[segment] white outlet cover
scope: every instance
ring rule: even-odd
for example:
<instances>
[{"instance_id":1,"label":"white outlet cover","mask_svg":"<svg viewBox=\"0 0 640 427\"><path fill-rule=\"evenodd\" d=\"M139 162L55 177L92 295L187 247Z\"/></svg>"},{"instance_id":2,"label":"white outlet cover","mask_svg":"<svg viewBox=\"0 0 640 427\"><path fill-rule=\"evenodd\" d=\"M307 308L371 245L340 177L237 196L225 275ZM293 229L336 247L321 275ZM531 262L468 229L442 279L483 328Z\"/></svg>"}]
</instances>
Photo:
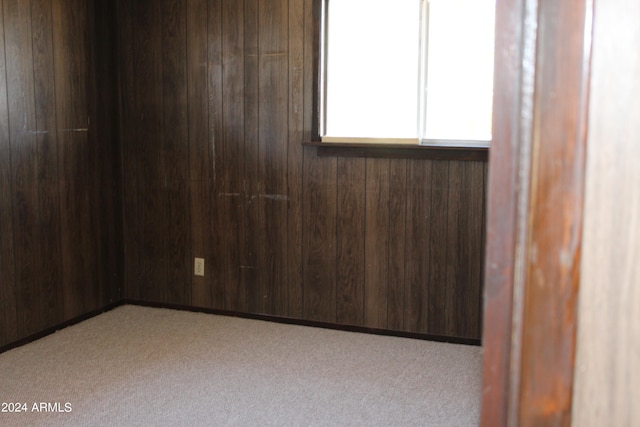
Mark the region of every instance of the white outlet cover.
<instances>
[{"instance_id":1,"label":"white outlet cover","mask_svg":"<svg viewBox=\"0 0 640 427\"><path fill-rule=\"evenodd\" d=\"M198 257L194 258L194 275L199 276L204 276L204 268L205 262L204 258L196 258Z\"/></svg>"}]
</instances>

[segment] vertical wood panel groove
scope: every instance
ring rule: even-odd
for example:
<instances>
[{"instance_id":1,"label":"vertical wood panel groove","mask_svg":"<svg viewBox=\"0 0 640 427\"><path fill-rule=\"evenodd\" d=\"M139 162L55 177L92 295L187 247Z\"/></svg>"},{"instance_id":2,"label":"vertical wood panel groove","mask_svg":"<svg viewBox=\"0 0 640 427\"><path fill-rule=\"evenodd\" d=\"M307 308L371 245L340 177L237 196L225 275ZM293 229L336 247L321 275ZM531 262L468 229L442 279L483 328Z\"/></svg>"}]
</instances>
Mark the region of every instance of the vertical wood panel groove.
<instances>
[{"instance_id":1,"label":"vertical wood panel groove","mask_svg":"<svg viewBox=\"0 0 640 427\"><path fill-rule=\"evenodd\" d=\"M186 38L187 68L187 93L188 139L187 143L188 157L188 205L190 228L191 256L188 261L187 271L191 272L193 257L203 257L205 261L205 272L215 266L209 244L212 233L209 218L211 207L210 193L207 186L213 182L211 165L214 161L210 142L211 138L211 118L209 96L209 39L207 30L210 17L209 2L205 0L186 1L186 10L187 34ZM211 280L206 277L198 277L191 274L191 300L195 307L211 307Z\"/></svg>"},{"instance_id":2,"label":"vertical wood panel groove","mask_svg":"<svg viewBox=\"0 0 640 427\"><path fill-rule=\"evenodd\" d=\"M0 202L4 208L0 212L0 279L0 294L3 323L0 327L0 343L6 343L18 339L17 322L17 310L18 304L16 292L15 261L15 250L16 244L14 230L15 229L13 212L14 208L14 198L13 183L11 178L13 169L11 142L10 138L11 132L9 117L9 102L8 77L7 70L5 5L3 0L0 4L2 19L1 47L2 53L2 75L0 79L0 102L4 103L4 111L0 117L0 167Z\"/></svg>"},{"instance_id":3,"label":"vertical wood panel groove","mask_svg":"<svg viewBox=\"0 0 640 427\"><path fill-rule=\"evenodd\" d=\"M198 237L201 229L210 232L212 276L192 279L193 301L200 300L213 307L313 320L362 324L405 331L428 332L434 330L433 325L448 316L461 317L449 323L462 330L472 330L479 321L461 310L465 302L452 304L453 312L437 305L433 296L446 291L445 284L432 282L430 258L439 253L431 248L439 235L443 235L442 249L453 254L452 262L472 261L482 255L469 253L474 244L446 239L446 226L436 230L431 223L438 209L432 197L441 183L434 182L433 162L424 160L319 158L313 149L300 146L301 141L313 138L315 90L317 0L278 0L264 4L257 1L197 0L186 2L187 64L186 77L190 183L190 205L174 215L186 215L191 223L191 251L204 251L207 239ZM150 160L152 173L180 174L181 165L162 164L163 152L130 120L128 133L137 133L143 148L126 152L142 168ZM145 91L156 95L161 90L137 77L134 97L127 100L135 112L152 115L177 103L169 84L162 93L164 106L141 99ZM160 31L158 22L138 19L132 43L139 52L153 33ZM456 237L474 239L471 214L461 211L450 226ZM206 33L207 71L206 84L198 83L200 33ZM135 75L152 75L158 66L152 56L149 63L136 58ZM455 191L456 203L464 210L474 203L466 191ZM206 97L207 125L199 121L201 97ZM137 2L138 14L152 13L153 6L148 2ZM126 244L144 258L144 244L129 240ZM473 169L464 181L483 180L482 170ZM157 50L168 59L176 50L165 43ZM210 152L204 151L202 127L209 129ZM134 197L149 200L140 181ZM169 139L174 131L166 124L158 136ZM206 7L206 25L202 25L196 10ZM150 289L141 289L141 299L154 299ZM454 268L443 255L440 271ZM450 280L469 280L469 270ZM438 212L441 223L446 224L447 212ZM460 162L442 162L444 169ZM207 169L206 155L211 159L211 170ZM159 228L159 223L149 225L149 230ZM177 255L168 253L170 263ZM166 163L172 157L164 152Z\"/></svg>"},{"instance_id":4,"label":"vertical wood panel groove","mask_svg":"<svg viewBox=\"0 0 640 427\"><path fill-rule=\"evenodd\" d=\"M141 100L134 95L139 66L135 54L139 43L134 18L137 2L121 2L117 3L122 6L123 13L118 15L121 20L129 19L128 24L129 39L123 32L119 47L128 54L127 60L121 61L121 67L128 63L131 68L131 74L122 72L128 79L121 80L121 86L125 80L130 85L125 89L121 88L121 92L124 93L120 126L127 131L120 130L122 135L126 134L127 140L122 140L124 164L123 189L125 193L125 228L128 238L127 242L129 251L125 246L125 253L127 262L125 285L126 290L125 295L137 299L141 298L140 287L140 280L141 252L137 245L140 241L140 216L138 199L137 195L141 193L140 186L136 164L139 135L138 127L132 125L132 117L136 123ZM131 106L126 100L127 93L131 93Z\"/></svg>"},{"instance_id":5,"label":"vertical wood panel groove","mask_svg":"<svg viewBox=\"0 0 640 427\"><path fill-rule=\"evenodd\" d=\"M14 248L16 268L16 294L18 306L24 308L18 312L17 322L18 332L23 336L34 332L44 326L45 320L42 315L42 300L38 292L41 285L42 276L39 241L36 229L40 220L39 203L39 194L37 186L37 174L38 160L34 60L31 7L31 2L17 1L9 1L5 14L11 15L9 36L9 54L7 67L9 102L8 108L11 148L14 153L12 168L13 194L14 202L13 206Z\"/></svg>"},{"instance_id":6,"label":"vertical wood panel groove","mask_svg":"<svg viewBox=\"0 0 640 427\"><path fill-rule=\"evenodd\" d=\"M98 92L97 81L104 77L102 65L110 64L108 50L97 53L97 46L112 47L116 41L106 38L113 28L111 21L96 26L94 1L33 0L29 1L4 0L0 2L1 26L0 103L4 104L0 125L0 303L2 322L0 329L0 345L23 338L103 305L117 286L118 271L113 271L114 276L103 275L119 252L119 237L107 238L115 206L105 171L115 169L115 160L109 153L115 150L115 141L100 132L100 120L95 120L98 100L106 100L100 106L105 117L112 117L116 107L105 94L114 88L104 86L104 92ZM108 4L102 11L112 10Z\"/></svg>"},{"instance_id":7,"label":"vertical wood panel groove","mask_svg":"<svg viewBox=\"0 0 640 427\"><path fill-rule=\"evenodd\" d=\"M338 241L339 237L338 232L338 217L340 213L339 211L338 196L338 185L340 184L340 180L338 176L338 171L340 159L335 159L335 190L336 196L334 207L334 211L329 213L334 216L333 232L334 238L334 251L335 261L333 275L333 310L331 314L331 318L335 322L338 318L338 264L339 260L338 253Z\"/></svg>"},{"instance_id":8,"label":"vertical wood panel groove","mask_svg":"<svg viewBox=\"0 0 640 427\"><path fill-rule=\"evenodd\" d=\"M366 221L361 220L366 217L366 163L364 159L338 159L337 178L337 192L336 209L337 225L336 234L337 238L336 251L336 318L339 323L362 325L365 317L364 305L365 285L365 252Z\"/></svg>"},{"instance_id":9,"label":"vertical wood panel groove","mask_svg":"<svg viewBox=\"0 0 640 427\"><path fill-rule=\"evenodd\" d=\"M1 0L5 71L25 68L25 84L5 82L8 117L7 133L33 142L25 152L13 137L1 147L9 152L8 175L0 175L0 201L14 212L29 211L30 218L4 214L2 226L2 254L16 259L1 274L14 285L3 286L1 297L15 299L22 331L89 309L118 293L113 278L105 278L119 250L124 257L125 295L130 298L217 308L428 333L448 315L454 333L467 334L479 324L473 312L463 309L473 298L467 290L480 262L475 239L485 239L472 222L479 198L461 189L450 197L460 208L449 227L457 240L445 238L441 245L452 257L440 258L433 246L443 230L430 223L442 212L438 212L436 163L424 160L319 158L313 149L303 148L299 142L313 138L315 91L317 0L278 0L264 6L258 1L207 0L117 1L111 6L78 0L34 0L19 4L14 0ZM18 269L27 253L51 252L38 236L47 234L63 256L60 315L56 304L34 295L44 288L54 292L55 262L40 255L39 267ZM19 32L28 53L10 64L7 11L19 7L28 8L33 30ZM48 119L56 124L55 135L20 135L23 108L9 94L25 86L35 119L28 129L46 132ZM117 105L110 105L106 68L110 62L106 35L115 31ZM437 268L451 270L453 308L435 304L443 285L431 278ZM118 196L122 198L122 248L108 235L118 225L101 225L116 213ZM463 185L484 181L483 170L448 162L445 168L459 168ZM192 258L199 255L207 260L205 278L191 276ZM119 160L121 188L105 190ZM106 127L116 112L119 129L113 143ZM112 6L115 14L114 28L97 19ZM16 295L19 271L33 286ZM88 135L56 131L86 127L90 117ZM59 222L58 229L44 234L39 225ZM53 56L53 80L48 83L48 54ZM51 16L51 53L44 32ZM0 331L5 341L19 320ZM54 174L57 178L44 187L37 180ZM56 101L53 109L45 108L48 91ZM37 307L44 308L37 319L26 316ZM465 272L453 272L467 260L471 264ZM120 155L106 145L117 143ZM54 204L59 218L47 208ZM32 236L24 243L19 234Z\"/></svg>"},{"instance_id":10,"label":"vertical wood panel groove","mask_svg":"<svg viewBox=\"0 0 640 427\"><path fill-rule=\"evenodd\" d=\"M60 287L61 282L60 261L62 257L61 247L59 198L57 132L53 132L56 128L56 117L53 60L53 39L52 10L50 1L35 0L31 3L32 33L32 50L34 54L33 69L36 142L36 174L39 220L37 235L40 242L39 265L41 307L46 325L51 324L61 317L62 312L60 303L62 295Z\"/></svg>"},{"instance_id":11,"label":"vertical wood panel groove","mask_svg":"<svg viewBox=\"0 0 640 427\"><path fill-rule=\"evenodd\" d=\"M389 329L396 330L404 330L404 325L406 282L405 278L406 250L406 238L407 211L406 207L407 193L407 160L389 160L389 196L388 211L389 225L388 284L388 311L387 316Z\"/></svg>"},{"instance_id":12,"label":"vertical wood panel groove","mask_svg":"<svg viewBox=\"0 0 640 427\"><path fill-rule=\"evenodd\" d=\"M55 157L56 167L56 189L58 196L56 209L57 209L58 220L61 221L62 215L62 202L61 198L62 190L61 186L63 181L60 179L61 173L61 151L59 147L59 139L60 141L57 131L55 137L56 153ZM57 225L58 232L57 237L57 249L62 256L63 253L63 246L62 229L59 221ZM64 300L64 286L60 283L59 286L60 309L61 313L65 313ZM52 62L52 71L54 74L52 82L53 97L55 101L58 97L55 75L55 64ZM51 25L51 54L54 59L56 56L56 47L54 41L54 25ZM58 116L58 111L54 100L54 113L53 118L55 127L57 130ZM49 0L49 12L53 21L54 12L53 2ZM62 264L58 267L61 269L60 274L62 277Z\"/></svg>"},{"instance_id":13,"label":"vertical wood panel groove","mask_svg":"<svg viewBox=\"0 0 640 427\"><path fill-rule=\"evenodd\" d=\"M367 287L367 278L366 271L368 270L367 261L367 241L366 241L368 229L368 207L367 203L369 198L367 189L368 167L369 159L364 159L364 182L365 184L363 194L364 192L364 208L365 206L363 217L364 230L363 249L363 262L364 272L362 304L362 324L367 325L369 321L367 313L367 300L368 296Z\"/></svg>"},{"instance_id":14,"label":"vertical wood panel groove","mask_svg":"<svg viewBox=\"0 0 640 427\"><path fill-rule=\"evenodd\" d=\"M404 227L403 234L405 237L403 244L403 269L404 277L403 290L402 323L403 330L407 330L407 318L406 314L408 310L406 298L407 298L408 288L408 284L406 283L407 267L407 241L406 236L408 236L408 208L405 202L404 213ZM405 161L404 181L405 187L404 196L407 201L409 197L408 193L409 181L409 169L408 165L409 161Z\"/></svg>"},{"instance_id":15,"label":"vertical wood panel groove","mask_svg":"<svg viewBox=\"0 0 640 427\"><path fill-rule=\"evenodd\" d=\"M302 229L302 218L303 158L304 154L299 141L303 138L304 120L304 37L299 36L303 34L304 22L304 1L289 2L288 63L289 74L288 103L287 184L288 205L287 214L287 298L288 302L287 313L288 317L300 317L302 304Z\"/></svg>"},{"instance_id":16,"label":"vertical wood panel groove","mask_svg":"<svg viewBox=\"0 0 640 427\"><path fill-rule=\"evenodd\" d=\"M452 188L450 170L451 166L450 162L442 161L433 161L431 177L432 186L431 199L429 205L432 228L429 244L430 248L428 275L429 279L428 298L429 313L428 328L430 333L446 335L452 333L447 327L452 315L451 310L455 306L448 301L447 297L451 291L450 287L456 284L448 280L448 269L452 262L451 255L455 256L456 252L449 253L449 247L452 239L451 230L448 223L452 214L458 216L458 210L449 211L450 193ZM440 311L444 307L444 316Z\"/></svg>"},{"instance_id":17,"label":"vertical wood panel groove","mask_svg":"<svg viewBox=\"0 0 640 427\"><path fill-rule=\"evenodd\" d=\"M194 294L195 292L195 282L189 266L191 261L194 257L194 250L195 244L193 234L193 220L194 214L192 209L193 201L191 171L191 162L192 154L191 150L192 132L191 126L192 120L191 102L190 101L193 82L190 75L190 63L191 53L189 48L191 23L189 19L189 0L183 0L182 6L185 11L185 28L186 32L184 40L185 62L186 72L185 77L185 81L187 93L186 114L187 125L186 132L186 146L188 165L187 186L188 190L186 194L186 206L188 206L188 219L189 223L188 250L189 255L186 266L189 283L187 305L192 306L196 306Z\"/></svg>"}]
</instances>

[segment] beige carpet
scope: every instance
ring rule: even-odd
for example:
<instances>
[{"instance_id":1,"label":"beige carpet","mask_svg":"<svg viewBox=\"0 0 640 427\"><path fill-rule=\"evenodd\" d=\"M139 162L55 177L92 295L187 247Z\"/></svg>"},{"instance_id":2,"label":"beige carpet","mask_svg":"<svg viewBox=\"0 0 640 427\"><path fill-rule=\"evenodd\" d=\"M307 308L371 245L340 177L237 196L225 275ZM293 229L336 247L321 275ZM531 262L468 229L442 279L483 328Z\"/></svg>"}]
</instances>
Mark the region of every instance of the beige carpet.
<instances>
[{"instance_id":1,"label":"beige carpet","mask_svg":"<svg viewBox=\"0 0 640 427\"><path fill-rule=\"evenodd\" d=\"M481 388L481 347L475 347L345 332L204 314L131 306L123 306L22 347L0 354L0 400L4 410L10 410L9 403L26 404L26 413L0 413L0 426L39 425L125 426L132 425L204 425L215 426L280 425L285 426L372 425L478 426ZM69 412L38 412L34 408Z\"/></svg>"}]
</instances>

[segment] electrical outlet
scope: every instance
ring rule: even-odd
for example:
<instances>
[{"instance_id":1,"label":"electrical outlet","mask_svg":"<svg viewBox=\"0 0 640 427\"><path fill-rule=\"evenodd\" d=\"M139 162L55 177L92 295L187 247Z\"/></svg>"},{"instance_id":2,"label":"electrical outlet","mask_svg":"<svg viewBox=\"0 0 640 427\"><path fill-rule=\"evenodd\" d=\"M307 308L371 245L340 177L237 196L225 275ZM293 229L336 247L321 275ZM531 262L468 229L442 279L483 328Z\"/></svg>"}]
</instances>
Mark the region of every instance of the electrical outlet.
<instances>
[{"instance_id":1,"label":"electrical outlet","mask_svg":"<svg viewBox=\"0 0 640 427\"><path fill-rule=\"evenodd\" d=\"M194 275L199 276L204 276L204 266L205 260L202 258L194 258Z\"/></svg>"}]
</instances>

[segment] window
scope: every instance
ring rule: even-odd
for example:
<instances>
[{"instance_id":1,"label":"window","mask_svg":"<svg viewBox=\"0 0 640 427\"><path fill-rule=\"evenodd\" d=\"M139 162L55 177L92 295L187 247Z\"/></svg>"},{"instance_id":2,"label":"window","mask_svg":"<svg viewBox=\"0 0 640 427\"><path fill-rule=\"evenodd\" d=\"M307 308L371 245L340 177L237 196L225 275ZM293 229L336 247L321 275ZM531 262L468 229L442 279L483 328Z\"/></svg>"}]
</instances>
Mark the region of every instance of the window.
<instances>
[{"instance_id":1,"label":"window","mask_svg":"<svg viewBox=\"0 0 640 427\"><path fill-rule=\"evenodd\" d=\"M487 146L491 137L495 0L324 0L322 19L321 81L320 128L322 142L376 142L433 145L472 146Z\"/></svg>"}]
</instances>

